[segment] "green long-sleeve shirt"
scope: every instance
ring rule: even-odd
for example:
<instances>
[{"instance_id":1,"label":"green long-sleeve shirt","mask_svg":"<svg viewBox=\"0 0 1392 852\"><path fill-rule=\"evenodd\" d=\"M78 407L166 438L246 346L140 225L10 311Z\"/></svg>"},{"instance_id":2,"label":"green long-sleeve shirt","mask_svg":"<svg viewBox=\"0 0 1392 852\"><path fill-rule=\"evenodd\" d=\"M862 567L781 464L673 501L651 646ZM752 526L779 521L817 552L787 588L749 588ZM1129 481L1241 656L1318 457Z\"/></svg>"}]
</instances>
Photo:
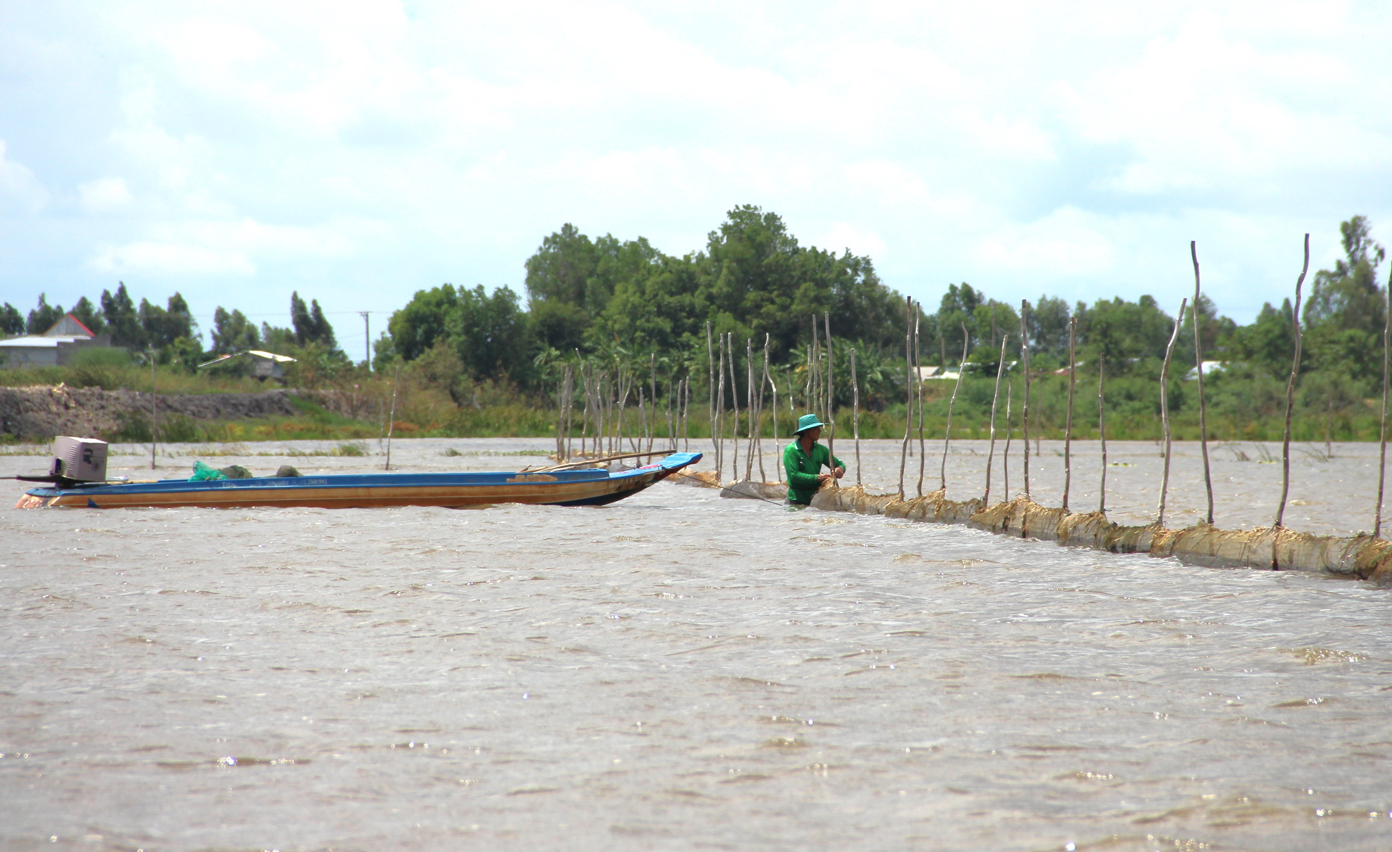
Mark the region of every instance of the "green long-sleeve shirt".
<instances>
[{"instance_id":1,"label":"green long-sleeve shirt","mask_svg":"<svg viewBox=\"0 0 1392 852\"><path fill-rule=\"evenodd\" d=\"M804 452L796 439L785 447L783 455L785 469L789 486L788 501L798 504L809 504L820 484L818 477L823 466L833 469L846 466L840 459L833 459L828 448L820 443L813 444L811 454Z\"/></svg>"}]
</instances>

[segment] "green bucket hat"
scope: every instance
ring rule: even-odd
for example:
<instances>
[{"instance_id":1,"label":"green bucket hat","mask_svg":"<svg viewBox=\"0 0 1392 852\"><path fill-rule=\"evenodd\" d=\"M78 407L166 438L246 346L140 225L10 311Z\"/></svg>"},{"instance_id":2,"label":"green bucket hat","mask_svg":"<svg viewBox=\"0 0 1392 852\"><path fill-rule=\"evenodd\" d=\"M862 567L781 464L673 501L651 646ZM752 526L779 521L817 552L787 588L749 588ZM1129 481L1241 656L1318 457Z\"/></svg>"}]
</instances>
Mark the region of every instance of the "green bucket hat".
<instances>
[{"instance_id":1,"label":"green bucket hat","mask_svg":"<svg viewBox=\"0 0 1392 852\"><path fill-rule=\"evenodd\" d=\"M798 434L813 428L826 426L818 418L816 414L806 414L800 417L795 433Z\"/></svg>"}]
</instances>

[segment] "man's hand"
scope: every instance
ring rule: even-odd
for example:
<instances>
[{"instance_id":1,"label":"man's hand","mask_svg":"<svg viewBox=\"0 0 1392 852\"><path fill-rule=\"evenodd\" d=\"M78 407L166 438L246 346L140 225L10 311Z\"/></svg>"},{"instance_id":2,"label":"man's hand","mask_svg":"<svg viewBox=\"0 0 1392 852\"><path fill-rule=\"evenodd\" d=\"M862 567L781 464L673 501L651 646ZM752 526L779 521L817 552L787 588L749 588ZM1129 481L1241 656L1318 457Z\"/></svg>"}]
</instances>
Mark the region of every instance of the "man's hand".
<instances>
[{"instance_id":1,"label":"man's hand","mask_svg":"<svg viewBox=\"0 0 1392 852\"><path fill-rule=\"evenodd\" d=\"M834 474L836 479L842 478L846 472L844 467L836 467L834 470Z\"/></svg>"}]
</instances>

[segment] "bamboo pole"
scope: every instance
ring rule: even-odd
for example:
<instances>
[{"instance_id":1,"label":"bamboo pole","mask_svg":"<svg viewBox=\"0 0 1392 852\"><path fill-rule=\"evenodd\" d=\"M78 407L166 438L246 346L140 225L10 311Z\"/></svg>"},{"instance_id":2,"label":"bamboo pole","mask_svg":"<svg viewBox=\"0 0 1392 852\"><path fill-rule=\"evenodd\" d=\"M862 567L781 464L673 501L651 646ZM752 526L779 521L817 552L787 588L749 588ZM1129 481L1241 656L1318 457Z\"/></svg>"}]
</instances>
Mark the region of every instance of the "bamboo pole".
<instances>
[{"instance_id":1,"label":"bamboo pole","mask_svg":"<svg viewBox=\"0 0 1392 852\"><path fill-rule=\"evenodd\" d=\"M150 464L151 470L156 470L156 454L158 435L156 360L153 346L148 350L151 369L152 388L151 397L151 460Z\"/></svg>"},{"instance_id":2,"label":"bamboo pole","mask_svg":"<svg viewBox=\"0 0 1392 852\"><path fill-rule=\"evenodd\" d=\"M1003 485L1006 501L1010 501L1009 476L1009 453L1012 435L1012 416L1013 378L1007 384L1006 436L1006 442L1003 451Z\"/></svg>"},{"instance_id":3,"label":"bamboo pole","mask_svg":"<svg viewBox=\"0 0 1392 852\"><path fill-rule=\"evenodd\" d=\"M575 383L575 364L567 364L567 409L566 432L566 442L565 446L567 459L573 455L573 439L574 425L573 418Z\"/></svg>"},{"instance_id":4,"label":"bamboo pole","mask_svg":"<svg viewBox=\"0 0 1392 852\"><path fill-rule=\"evenodd\" d=\"M914 312L914 374L915 404L917 409L918 423L919 455L920 467L917 488L917 496L923 496L923 483L925 474L926 458L926 449L924 431L923 388L921 366L921 344L920 335L921 313L917 306Z\"/></svg>"},{"instance_id":5,"label":"bamboo pole","mask_svg":"<svg viewBox=\"0 0 1392 852\"><path fill-rule=\"evenodd\" d=\"M652 416L649 422L649 428L647 448L650 452L653 449L655 437L657 408L656 365L655 360L656 356L655 351L650 354L650 379L651 383L650 387L651 391L650 397L652 401Z\"/></svg>"},{"instance_id":6,"label":"bamboo pole","mask_svg":"<svg viewBox=\"0 0 1392 852\"><path fill-rule=\"evenodd\" d=\"M1199 411L1201 448L1204 467L1204 477L1207 496L1207 524L1212 525L1214 521L1214 505L1209 456L1207 448L1206 409L1203 381L1203 364L1198 313L1200 296L1200 266L1197 258L1196 241L1191 241L1191 255L1195 277L1195 293L1191 311L1193 329L1197 377L1197 388L1199 399Z\"/></svg>"},{"instance_id":7,"label":"bamboo pole","mask_svg":"<svg viewBox=\"0 0 1392 852\"><path fill-rule=\"evenodd\" d=\"M1069 316L1069 387L1065 434L1065 482L1062 503L1062 509L1068 512L1071 484L1071 449L1072 423L1074 407L1076 362L1075 357L1076 325L1076 316Z\"/></svg>"},{"instance_id":8,"label":"bamboo pole","mask_svg":"<svg viewBox=\"0 0 1392 852\"><path fill-rule=\"evenodd\" d=\"M719 337L719 368L718 387L716 393L716 422L712 427L718 435L716 457L717 481L719 483L723 468L724 430L724 409L726 349L726 336L722 333Z\"/></svg>"},{"instance_id":9,"label":"bamboo pole","mask_svg":"<svg viewBox=\"0 0 1392 852\"><path fill-rule=\"evenodd\" d=\"M1294 399L1295 385L1298 374L1302 344L1302 337L1300 323L1301 289L1308 270L1309 260L1309 233L1304 236L1304 258L1302 270L1296 284L1296 298L1293 312L1294 350L1292 366L1288 381L1284 435L1283 440L1283 483L1279 506L1273 527L1278 528L1283 527L1283 517L1289 490L1289 470L1291 425ZM1273 555L1272 566L1276 567L1275 545L1273 541Z\"/></svg>"},{"instance_id":10,"label":"bamboo pole","mask_svg":"<svg viewBox=\"0 0 1392 852\"><path fill-rule=\"evenodd\" d=\"M762 372L757 401L758 411L756 437L756 445L758 449L760 474L761 481L767 481L764 465L764 455L762 451L762 425L763 419L765 386L770 380L769 359L770 335L766 332L763 354ZM774 410L776 425L776 400Z\"/></svg>"},{"instance_id":11,"label":"bamboo pole","mask_svg":"<svg viewBox=\"0 0 1392 852\"><path fill-rule=\"evenodd\" d=\"M1164 457L1162 481L1157 511L1156 526L1163 527L1165 507L1169 477L1172 445L1168 403L1168 375L1174 347L1178 337L1188 300L1186 296L1182 303L1175 319L1173 331L1167 347L1160 378L1162 431L1164 440Z\"/></svg>"},{"instance_id":12,"label":"bamboo pole","mask_svg":"<svg viewBox=\"0 0 1392 852\"><path fill-rule=\"evenodd\" d=\"M959 368L959 372L949 404L941 469L940 490L945 491L946 485L945 469L950 445L951 427L956 398L962 382L968 350L968 336L966 326L962 322L961 327L964 335L962 360Z\"/></svg>"},{"instance_id":13,"label":"bamboo pole","mask_svg":"<svg viewBox=\"0 0 1392 852\"><path fill-rule=\"evenodd\" d=\"M839 481L835 475L836 467L834 449L835 427L834 404L834 352L829 320L829 312L824 312L824 321L826 357L825 384L827 435L828 451L833 475L830 483L832 487L839 487Z\"/></svg>"},{"instance_id":14,"label":"bamboo pole","mask_svg":"<svg viewBox=\"0 0 1392 852\"><path fill-rule=\"evenodd\" d=\"M1105 516L1106 476L1107 472L1107 458L1105 428L1105 361L1099 358L1099 376L1098 393L1099 415L1099 434L1101 445L1101 479L1099 489L1099 513Z\"/></svg>"},{"instance_id":15,"label":"bamboo pole","mask_svg":"<svg viewBox=\"0 0 1392 852\"><path fill-rule=\"evenodd\" d=\"M674 452L681 450L684 433L684 420L685 376L679 377L677 365L673 364L669 379L669 391L668 412L670 440L671 448Z\"/></svg>"},{"instance_id":16,"label":"bamboo pole","mask_svg":"<svg viewBox=\"0 0 1392 852\"><path fill-rule=\"evenodd\" d=\"M1384 349L1380 437L1379 475L1378 496L1375 517L1374 538L1380 537L1384 489L1387 434L1387 418L1389 387L1389 353L1392 348L1392 342L1388 339L1392 331L1392 273L1390 273L1386 292L1385 319L1383 339Z\"/></svg>"},{"instance_id":17,"label":"bamboo pole","mask_svg":"<svg viewBox=\"0 0 1392 852\"><path fill-rule=\"evenodd\" d=\"M711 324L708 320L706 326L706 334L708 350L708 381L709 401L708 414L711 431L711 436L717 472L720 468L719 459L719 449L717 435L715 427L716 422L715 405L716 385L714 372L715 368L715 358L712 337Z\"/></svg>"},{"instance_id":18,"label":"bamboo pole","mask_svg":"<svg viewBox=\"0 0 1392 852\"><path fill-rule=\"evenodd\" d=\"M853 433L855 444L856 472L856 486L861 486L860 440L858 431L859 409L859 403L858 382L856 374L856 356L855 349L851 348L849 352L852 388L853 392Z\"/></svg>"},{"instance_id":19,"label":"bamboo pole","mask_svg":"<svg viewBox=\"0 0 1392 852\"><path fill-rule=\"evenodd\" d=\"M912 404L911 347L913 299L906 297L906 322L905 345L906 367L905 377L906 381L906 423L901 452L901 466L899 475L898 494L899 499L903 499L905 495L904 488L904 475L908 452L913 411Z\"/></svg>"},{"instance_id":20,"label":"bamboo pole","mask_svg":"<svg viewBox=\"0 0 1392 852\"><path fill-rule=\"evenodd\" d=\"M1024 376L1024 396L1022 408L1022 435L1024 450L1024 465L1023 469L1024 485L1024 497L1030 500L1029 457L1029 400L1030 378L1029 341L1027 322L1028 300L1022 300L1020 320L1021 324L1021 340L1022 360Z\"/></svg>"},{"instance_id":21,"label":"bamboo pole","mask_svg":"<svg viewBox=\"0 0 1392 852\"><path fill-rule=\"evenodd\" d=\"M810 349L809 398L808 413L817 413L821 407L822 396L821 381L821 351L817 316L813 313L811 317L812 323L812 340Z\"/></svg>"},{"instance_id":22,"label":"bamboo pole","mask_svg":"<svg viewBox=\"0 0 1392 852\"><path fill-rule=\"evenodd\" d=\"M732 455L731 474L733 480L738 481L738 462L739 442L738 429L740 422L740 417L738 401L738 388L735 371L737 358L733 338L733 332L727 332L728 367L730 376L730 387L733 418L731 436Z\"/></svg>"},{"instance_id":23,"label":"bamboo pole","mask_svg":"<svg viewBox=\"0 0 1392 852\"><path fill-rule=\"evenodd\" d=\"M397 399L397 392L401 365L398 361L393 382L393 392L392 403L389 416L387 436L386 457L384 470L390 471L391 446L394 427L394 418Z\"/></svg>"},{"instance_id":24,"label":"bamboo pole","mask_svg":"<svg viewBox=\"0 0 1392 852\"><path fill-rule=\"evenodd\" d=\"M783 482L782 449L779 445L777 433L778 418L779 416L777 387L771 372L769 378L769 383L772 390L773 407L772 428L772 435L776 453L779 460L776 466L776 481ZM792 392L792 386L790 383L789 387L790 399Z\"/></svg>"},{"instance_id":25,"label":"bamboo pole","mask_svg":"<svg viewBox=\"0 0 1392 852\"><path fill-rule=\"evenodd\" d=\"M556 464L533 469L522 468L534 473L546 472L618 460L637 458L649 458L656 455L663 455L666 450L656 450L654 451L640 451L623 453L591 459L584 459L573 462Z\"/></svg>"},{"instance_id":26,"label":"bamboo pole","mask_svg":"<svg viewBox=\"0 0 1392 852\"><path fill-rule=\"evenodd\" d=\"M564 462L564 443L563 428L565 411L564 404L565 377L563 371L559 384L557 395L557 421L555 433L556 447L556 457L558 462Z\"/></svg>"},{"instance_id":27,"label":"bamboo pole","mask_svg":"<svg viewBox=\"0 0 1392 852\"><path fill-rule=\"evenodd\" d=\"M1008 339L1008 335L1002 335L1000 353L990 418L990 443L983 500L983 506L989 506L994 450L996 439L996 417L999 393L1004 369L1004 361Z\"/></svg>"},{"instance_id":28,"label":"bamboo pole","mask_svg":"<svg viewBox=\"0 0 1392 852\"><path fill-rule=\"evenodd\" d=\"M756 435L755 420L753 360L752 345L752 339L746 338L746 370L747 374L746 393L746 407L749 419L748 440L746 452L745 480L750 480L753 472L753 460L755 452Z\"/></svg>"}]
</instances>

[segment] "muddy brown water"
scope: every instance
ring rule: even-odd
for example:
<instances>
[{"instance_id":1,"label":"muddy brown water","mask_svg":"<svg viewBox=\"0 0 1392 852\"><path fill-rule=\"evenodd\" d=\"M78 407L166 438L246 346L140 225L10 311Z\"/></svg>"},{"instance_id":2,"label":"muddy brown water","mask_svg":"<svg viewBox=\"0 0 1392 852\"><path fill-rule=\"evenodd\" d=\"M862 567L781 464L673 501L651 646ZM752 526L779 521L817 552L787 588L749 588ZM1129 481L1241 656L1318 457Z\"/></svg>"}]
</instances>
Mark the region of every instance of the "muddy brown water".
<instances>
[{"instance_id":1,"label":"muddy brown water","mask_svg":"<svg viewBox=\"0 0 1392 852\"><path fill-rule=\"evenodd\" d=\"M1357 582L1303 574L1217 570L1010 539L959 527L789 509L758 500L721 500L715 490L664 485L598 510L503 506L480 510L0 510L0 847L7 849L1167 849L1360 850L1392 847L1392 593ZM1297 453L1287 525L1304 531L1346 533L1372 527L1376 446L1304 447ZM1270 523L1281 472L1247 444L1213 450L1218 525L1236 529ZM305 455L334 445L301 443L175 448L159 457L160 476L182 476L196 458L268 472L287 462L306 472L369 471L383 459ZM543 461L544 439L394 441L393 464L409 470L506 469ZM1121 523L1152 520L1160 465L1153 443L1109 446L1108 514ZM1196 521L1205 510L1198 446L1180 445L1171 476L1170 526ZM949 497L979 495L987 446L958 441L949 460ZM863 443L861 477L872 490L897 487L899 444ZM1062 480L1061 445L1046 443L1030 463L1035 500L1057 506ZM1076 446L1072 508L1096 507L1096 444ZM148 447L117 447L111 473L148 476ZM0 476L43 468L43 457L4 454ZM937 448L930 446L925 489L937 487ZM1010 461L1011 495L1020 492L1019 442ZM0 496L11 507L23 488L4 481Z\"/></svg>"}]
</instances>

